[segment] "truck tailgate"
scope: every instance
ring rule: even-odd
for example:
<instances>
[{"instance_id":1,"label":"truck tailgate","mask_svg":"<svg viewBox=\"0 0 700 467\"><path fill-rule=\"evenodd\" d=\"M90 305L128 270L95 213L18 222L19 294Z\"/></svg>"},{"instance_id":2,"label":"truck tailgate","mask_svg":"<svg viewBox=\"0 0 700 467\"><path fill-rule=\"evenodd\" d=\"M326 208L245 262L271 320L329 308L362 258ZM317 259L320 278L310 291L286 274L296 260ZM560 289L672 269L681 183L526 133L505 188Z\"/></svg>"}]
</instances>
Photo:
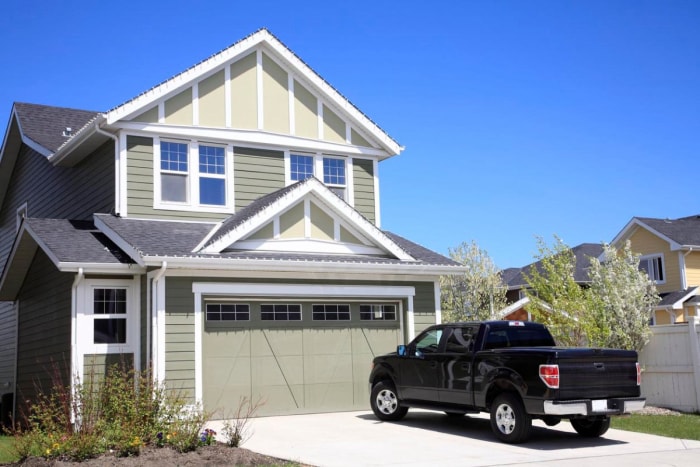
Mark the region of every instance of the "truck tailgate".
<instances>
[{"instance_id":1,"label":"truck tailgate","mask_svg":"<svg viewBox=\"0 0 700 467\"><path fill-rule=\"evenodd\" d=\"M640 395L640 388L637 384L636 353L632 351L605 349L567 349L556 354L559 366L560 383L558 399L589 399L619 397L636 397Z\"/></svg>"}]
</instances>

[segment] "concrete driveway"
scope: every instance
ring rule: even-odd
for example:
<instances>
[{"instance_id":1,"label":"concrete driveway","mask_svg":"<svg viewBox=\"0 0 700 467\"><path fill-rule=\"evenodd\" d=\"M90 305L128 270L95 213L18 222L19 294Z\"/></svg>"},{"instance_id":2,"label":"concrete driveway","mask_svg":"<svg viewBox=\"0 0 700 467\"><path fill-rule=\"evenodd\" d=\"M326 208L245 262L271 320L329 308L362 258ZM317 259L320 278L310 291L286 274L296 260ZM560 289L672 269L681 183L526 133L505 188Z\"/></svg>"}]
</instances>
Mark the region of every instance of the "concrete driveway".
<instances>
[{"instance_id":1,"label":"concrete driveway","mask_svg":"<svg viewBox=\"0 0 700 467\"><path fill-rule=\"evenodd\" d=\"M393 423L377 421L371 412L351 412L257 418L251 421L252 435L243 447L260 453L315 466L419 466L436 465L469 466L522 465L530 464L541 466L610 466L618 467L651 465L697 466L700 458L700 441L688 441L610 429L603 438L589 439L578 436L566 420L554 427L547 427L539 421L534 421L532 437L528 443L520 445L509 445L496 441L491 432L487 414L472 415L453 420L440 413L411 409L404 420ZM221 422L211 422L211 426L220 432Z\"/></svg>"}]
</instances>

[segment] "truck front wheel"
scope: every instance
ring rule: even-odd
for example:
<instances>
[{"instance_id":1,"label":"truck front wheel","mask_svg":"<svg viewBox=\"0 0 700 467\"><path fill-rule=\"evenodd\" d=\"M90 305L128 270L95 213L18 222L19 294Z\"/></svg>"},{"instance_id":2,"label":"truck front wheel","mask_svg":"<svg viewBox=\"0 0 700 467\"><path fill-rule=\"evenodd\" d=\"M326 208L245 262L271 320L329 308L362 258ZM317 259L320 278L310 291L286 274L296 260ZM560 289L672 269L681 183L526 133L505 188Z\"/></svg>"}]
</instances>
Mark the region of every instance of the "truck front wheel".
<instances>
[{"instance_id":1,"label":"truck front wheel","mask_svg":"<svg viewBox=\"0 0 700 467\"><path fill-rule=\"evenodd\" d=\"M577 433L585 437L599 437L608 431L611 421L610 417L603 417L605 418L591 419L570 419L571 424Z\"/></svg>"},{"instance_id":2,"label":"truck front wheel","mask_svg":"<svg viewBox=\"0 0 700 467\"><path fill-rule=\"evenodd\" d=\"M492 430L496 436L502 441L513 444L522 443L528 439L531 431L532 419L517 396L511 393L504 393L497 396L491 405L490 414L490 421Z\"/></svg>"},{"instance_id":3,"label":"truck front wheel","mask_svg":"<svg viewBox=\"0 0 700 467\"><path fill-rule=\"evenodd\" d=\"M373 412L380 420L387 421L397 421L401 419L406 415L408 408L400 406L395 387L388 382L382 381L373 386L370 398L370 402Z\"/></svg>"}]
</instances>

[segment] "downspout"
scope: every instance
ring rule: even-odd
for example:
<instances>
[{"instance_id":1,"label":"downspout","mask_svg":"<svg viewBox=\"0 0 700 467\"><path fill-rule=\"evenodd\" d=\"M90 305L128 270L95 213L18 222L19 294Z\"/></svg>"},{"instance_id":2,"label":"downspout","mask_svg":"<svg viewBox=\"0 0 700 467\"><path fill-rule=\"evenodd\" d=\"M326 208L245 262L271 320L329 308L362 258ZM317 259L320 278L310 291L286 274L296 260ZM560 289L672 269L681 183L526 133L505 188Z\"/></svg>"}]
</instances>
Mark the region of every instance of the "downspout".
<instances>
[{"instance_id":1,"label":"downspout","mask_svg":"<svg viewBox=\"0 0 700 467\"><path fill-rule=\"evenodd\" d=\"M95 124L95 132L102 135L106 136L114 140L115 162L115 213L122 213L121 198L121 188L120 179L121 181L120 164L119 160L120 154L119 139L117 136L103 130L99 126L97 122Z\"/></svg>"},{"instance_id":2,"label":"downspout","mask_svg":"<svg viewBox=\"0 0 700 467\"><path fill-rule=\"evenodd\" d=\"M163 352L165 324L164 319L164 313L160 313L162 304L160 299L161 281L167 269L167 261L163 261L160 269L151 272L152 276L152 280L147 281L151 286L151 290L152 296L149 297L149 304L152 304L150 309L151 325L148 329L147 336L147 344L150 351L151 351L150 360L153 370L153 376L162 382L164 378L164 368L161 368L161 354ZM153 343L151 347L151 339Z\"/></svg>"},{"instance_id":3,"label":"downspout","mask_svg":"<svg viewBox=\"0 0 700 467\"><path fill-rule=\"evenodd\" d=\"M71 361L72 361L70 374L71 376L71 392L74 398L76 394L76 373L77 375L77 382L82 383L83 375L83 366L80 361L78 341L78 321L77 317L78 313L78 290L84 278L84 272L83 267L79 268L72 285L71 322ZM76 423L74 411L71 411L72 422Z\"/></svg>"}]
</instances>

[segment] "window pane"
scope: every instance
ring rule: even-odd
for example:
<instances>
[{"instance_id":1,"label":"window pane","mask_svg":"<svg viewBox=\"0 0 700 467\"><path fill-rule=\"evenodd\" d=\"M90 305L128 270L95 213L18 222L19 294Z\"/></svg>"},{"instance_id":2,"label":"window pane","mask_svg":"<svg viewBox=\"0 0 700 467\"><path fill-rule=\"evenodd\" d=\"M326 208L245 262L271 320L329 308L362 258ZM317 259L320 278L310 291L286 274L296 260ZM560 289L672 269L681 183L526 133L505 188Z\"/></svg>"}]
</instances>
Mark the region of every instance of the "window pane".
<instances>
[{"instance_id":1,"label":"window pane","mask_svg":"<svg viewBox=\"0 0 700 467\"><path fill-rule=\"evenodd\" d=\"M116 319L94 319L94 344L122 344L126 343L126 319L120 318Z\"/></svg>"},{"instance_id":2,"label":"window pane","mask_svg":"<svg viewBox=\"0 0 700 467\"><path fill-rule=\"evenodd\" d=\"M184 172L188 172L188 166L187 162L188 158L188 145L183 143L161 142L160 144L161 158L161 170L177 171Z\"/></svg>"},{"instance_id":3,"label":"window pane","mask_svg":"<svg viewBox=\"0 0 700 467\"><path fill-rule=\"evenodd\" d=\"M290 157L291 173L291 180L296 181L304 180L312 176L313 176L313 156L296 155L292 154Z\"/></svg>"},{"instance_id":4,"label":"window pane","mask_svg":"<svg viewBox=\"0 0 700 467\"><path fill-rule=\"evenodd\" d=\"M126 289L110 288L99 288L93 290L93 312L96 314L126 314Z\"/></svg>"},{"instance_id":5,"label":"window pane","mask_svg":"<svg viewBox=\"0 0 700 467\"><path fill-rule=\"evenodd\" d=\"M200 180L200 204L215 205L225 205L225 179L201 177Z\"/></svg>"},{"instance_id":6,"label":"window pane","mask_svg":"<svg viewBox=\"0 0 700 467\"><path fill-rule=\"evenodd\" d=\"M224 148L220 147L204 146L199 146L199 167L200 173L215 174L225 174L225 166L224 162L225 158L225 153Z\"/></svg>"},{"instance_id":7,"label":"window pane","mask_svg":"<svg viewBox=\"0 0 700 467\"><path fill-rule=\"evenodd\" d=\"M232 304L210 303L206 303L206 317L207 321L249 321L249 304Z\"/></svg>"},{"instance_id":8,"label":"window pane","mask_svg":"<svg viewBox=\"0 0 700 467\"><path fill-rule=\"evenodd\" d=\"M341 159L325 158L323 160L324 179L324 183L335 185L345 185L345 161Z\"/></svg>"},{"instance_id":9,"label":"window pane","mask_svg":"<svg viewBox=\"0 0 700 467\"><path fill-rule=\"evenodd\" d=\"M187 177L182 175L169 174L161 174L161 198L164 201L179 202L187 202Z\"/></svg>"}]
</instances>

